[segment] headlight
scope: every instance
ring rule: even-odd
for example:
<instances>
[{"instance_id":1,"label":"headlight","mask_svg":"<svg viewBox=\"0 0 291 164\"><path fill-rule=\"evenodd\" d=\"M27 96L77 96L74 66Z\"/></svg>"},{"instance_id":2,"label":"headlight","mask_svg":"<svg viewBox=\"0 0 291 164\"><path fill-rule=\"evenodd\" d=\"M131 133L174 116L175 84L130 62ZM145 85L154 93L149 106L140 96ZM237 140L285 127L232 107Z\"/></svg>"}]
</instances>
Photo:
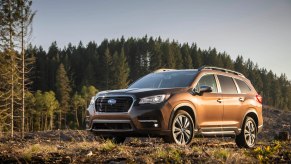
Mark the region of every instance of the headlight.
<instances>
[{"instance_id":1,"label":"headlight","mask_svg":"<svg viewBox=\"0 0 291 164\"><path fill-rule=\"evenodd\" d=\"M140 99L139 104L155 104L160 103L164 101L166 97L166 95L154 95L156 96L151 96L142 98Z\"/></svg>"}]
</instances>

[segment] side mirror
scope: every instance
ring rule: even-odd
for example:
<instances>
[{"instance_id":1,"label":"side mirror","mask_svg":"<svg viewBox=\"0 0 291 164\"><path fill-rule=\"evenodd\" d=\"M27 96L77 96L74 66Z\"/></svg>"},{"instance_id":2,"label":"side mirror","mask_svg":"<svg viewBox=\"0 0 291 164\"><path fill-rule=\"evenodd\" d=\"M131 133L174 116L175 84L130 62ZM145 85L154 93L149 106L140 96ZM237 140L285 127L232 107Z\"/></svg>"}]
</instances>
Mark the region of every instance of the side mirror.
<instances>
[{"instance_id":1,"label":"side mirror","mask_svg":"<svg viewBox=\"0 0 291 164\"><path fill-rule=\"evenodd\" d=\"M203 94L205 92L212 92L212 87L208 86L200 86L199 90L200 94Z\"/></svg>"},{"instance_id":2,"label":"side mirror","mask_svg":"<svg viewBox=\"0 0 291 164\"><path fill-rule=\"evenodd\" d=\"M201 95L206 92L212 92L212 87L208 86L200 86L199 90L195 88L193 89L193 93L199 95Z\"/></svg>"}]
</instances>

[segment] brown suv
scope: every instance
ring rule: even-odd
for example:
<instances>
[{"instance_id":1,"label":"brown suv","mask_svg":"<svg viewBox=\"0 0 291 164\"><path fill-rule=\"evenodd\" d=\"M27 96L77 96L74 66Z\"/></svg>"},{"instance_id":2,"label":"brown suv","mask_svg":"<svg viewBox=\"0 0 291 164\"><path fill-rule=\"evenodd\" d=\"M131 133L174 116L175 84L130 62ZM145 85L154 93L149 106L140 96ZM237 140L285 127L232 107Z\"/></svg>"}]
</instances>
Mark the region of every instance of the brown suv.
<instances>
[{"instance_id":1,"label":"brown suv","mask_svg":"<svg viewBox=\"0 0 291 164\"><path fill-rule=\"evenodd\" d=\"M162 137L165 142L174 142L180 145L185 145L190 143L195 133L205 136L214 136L235 137L236 144L240 147L253 147L256 141L257 135L262 129L263 124L262 111L262 98L256 91L249 80L240 73L230 70L214 67L203 67L198 69L180 70L162 69L149 74L141 78L125 89L99 92L96 96L92 98L91 103L87 110L89 114L87 129L100 136L114 138L116 142L123 142L126 137L135 137L149 136Z\"/></svg>"}]
</instances>

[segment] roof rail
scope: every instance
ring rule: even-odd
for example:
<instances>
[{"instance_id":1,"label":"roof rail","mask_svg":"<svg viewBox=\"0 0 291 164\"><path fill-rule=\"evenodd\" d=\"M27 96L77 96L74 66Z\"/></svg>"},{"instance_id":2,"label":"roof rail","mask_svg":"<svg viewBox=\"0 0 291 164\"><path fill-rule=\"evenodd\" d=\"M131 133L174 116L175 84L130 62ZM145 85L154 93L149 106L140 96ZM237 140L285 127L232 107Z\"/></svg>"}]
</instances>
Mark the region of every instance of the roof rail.
<instances>
[{"instance_id":1,"label":"roof rail","mask_svg":"<svg viewBox=\"0 0 291 164\"><path fill-rule=\"evenodd\" d=\"M163 72L175 70L176 69L162 69L164 68L156 70L155 69L154 73Z\"/></svg>"},{"instance_id":2,"label":"roof rail","mask_svg":"<svg viewBox=\"0 0 291 164\"><path fill-rule=\"evenodd\" d=\"M203 66L197 69L199 70L199 71L207 69L208 70L215 70L224 72L228 73L232 73L239 76L245 77L242 73L235 71L223 68L210 66Z\"/></svg>"}]
</instances>

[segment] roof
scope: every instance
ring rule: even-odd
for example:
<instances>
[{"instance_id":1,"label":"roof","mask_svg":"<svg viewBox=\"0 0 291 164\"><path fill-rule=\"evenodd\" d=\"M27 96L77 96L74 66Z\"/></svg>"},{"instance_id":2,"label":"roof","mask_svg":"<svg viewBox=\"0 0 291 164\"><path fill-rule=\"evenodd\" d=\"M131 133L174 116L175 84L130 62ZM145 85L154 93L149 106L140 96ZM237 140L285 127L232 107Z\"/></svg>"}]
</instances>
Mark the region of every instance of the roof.
<instances>
[{"instance_id":1,"label":"roof","mask_svg":"<svg viewBox=\"0 0 291 164\"><path fill-rule=\"evenodd\" d=\"M203 66L198 69L199 71L204 70L214 70L223 72L227 73L231 73L239 76L245 77L242 73L228 69L217 67L207 66Z\"/></svg>"},{"instance_id":2,"label":"roof","mask_svg":"<svg viewBox=\"0 0 291 164\"><path fill-rule=\"evenodd\" d=\"M230 73L243 77L245 77L242 73L228 69L218 67L208 66L203 66L197 69L179 69L181 70L173 69L167 69L165 68L159 69L153 72L156 73L161 72L176 71L183 71L187 70L192 71L210 70L221 71L221 72Z\"/></svg>"}]
</instances>

